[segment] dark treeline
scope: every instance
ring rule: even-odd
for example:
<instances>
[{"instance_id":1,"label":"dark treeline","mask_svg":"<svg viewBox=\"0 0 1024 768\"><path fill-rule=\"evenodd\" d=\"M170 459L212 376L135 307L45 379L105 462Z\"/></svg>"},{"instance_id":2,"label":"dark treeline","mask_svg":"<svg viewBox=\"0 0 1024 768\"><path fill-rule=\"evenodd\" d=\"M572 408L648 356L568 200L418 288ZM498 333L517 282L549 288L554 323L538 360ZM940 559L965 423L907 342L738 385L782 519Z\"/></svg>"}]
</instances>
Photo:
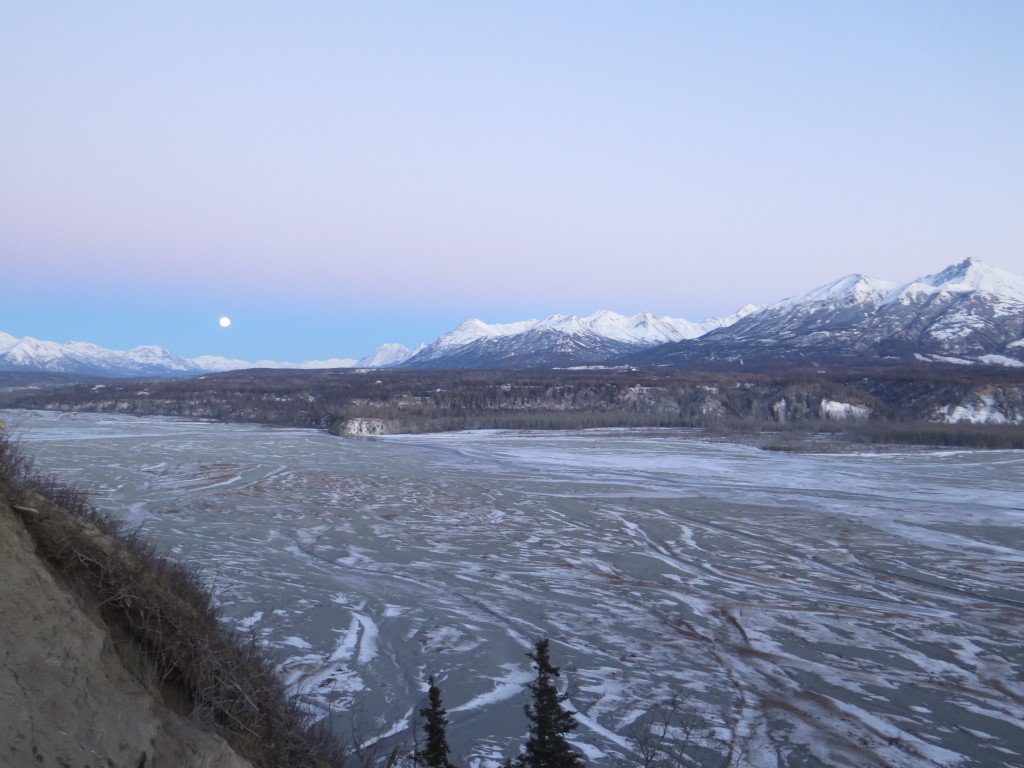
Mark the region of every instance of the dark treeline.
<instances>
[{"instance_id":1,"label":"dark treeline","mask_svg":"<svg viewBox=\"0 0 1024 768\"><path fill-rule=\"evenodd\" d=\"M750 373L623 369L510 371L480 370L441 371L265 370L236 371L178 380L122 380L40 389L6 391L0 404L13 407L170 416L329 430L338 434L387 432L407 433L481 429L574 429L604 427L699 427L721 432L753 432L787 430L842 432L861 440L989 447L1024 447L1024 428L1015 424L932 424L975 408L995 408L1008 423L1024 419L1024 373L1002 369L924 367L908 371L885 369L834 372L807 370Z\"/></svg>"}]
</instances>

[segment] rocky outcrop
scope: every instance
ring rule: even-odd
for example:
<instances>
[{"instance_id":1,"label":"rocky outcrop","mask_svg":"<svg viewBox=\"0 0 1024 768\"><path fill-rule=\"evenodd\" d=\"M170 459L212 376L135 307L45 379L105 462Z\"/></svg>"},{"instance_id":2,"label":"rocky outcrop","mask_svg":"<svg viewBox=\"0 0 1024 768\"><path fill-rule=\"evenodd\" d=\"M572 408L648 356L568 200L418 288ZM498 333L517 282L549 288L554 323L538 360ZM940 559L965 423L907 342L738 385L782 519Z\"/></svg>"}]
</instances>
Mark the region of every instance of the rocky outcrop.
<instances>
[{"instance_id":1,"label":"rocky outcrop","mask_svg":"<svg viewBox=\"0 0 1024 768\"><path fill-rule=\"evenodd\" d=\"M385 420L378 418L351 418L338 421L329 431L340 436L370 436L391 434L392 431Z\"/></svg>"},{"instance_id":2,"label":"rocky outcrop","mask_svg":"<svg viewBox=\"0 0 1024 768\"><path fill-rule=\"evenodd\" d=\"M952 402L935 407L928 420L950 423L1008 424L1024 424L1024 386L985 386L968 389Z\"/></svg>"},{"instance_id":3,"label":"rocky outcrop","mask_svg":"<svg viewBox=\"0 0 1024 768\"><path fill-rule=\"evenodd\" d=\"M0 603L0 764L12 766L92 766L96 768L248 768L251 764L233 752L222 738L197 726L175 709L173 689L161 685L142 652L105 623L96 604L73 590L36 554L35 544L20 517L39 513L35 508L4 500L0 502L0 561L4 585Z\"/></svg>"}]
</instances>

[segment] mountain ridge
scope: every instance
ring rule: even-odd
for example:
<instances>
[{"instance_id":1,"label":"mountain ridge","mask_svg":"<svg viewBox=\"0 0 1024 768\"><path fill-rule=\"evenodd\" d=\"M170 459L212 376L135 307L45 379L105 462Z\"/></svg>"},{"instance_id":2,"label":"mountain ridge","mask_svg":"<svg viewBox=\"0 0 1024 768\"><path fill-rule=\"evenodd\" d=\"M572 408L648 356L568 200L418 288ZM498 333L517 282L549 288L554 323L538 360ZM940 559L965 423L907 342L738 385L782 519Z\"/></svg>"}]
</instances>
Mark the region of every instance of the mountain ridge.
<instances>
[{"instance_id":1,"label":"mountain ridge","mask_svg":"<svg viewBox=\"0 0 1024 768\"><path fill-rule=\"evenodd\" d=\"M584 317L555 314L544 319L489 325L474 317L430 343L401 363L401 367L423 368L454 367L531 367L593 364L617 355L671 341L698 337L716 328L727 326L759 308L749 304L730 316L707 319L698 323L643 311L628 317L605 309Z\"/></svg>"},{"instance_id":2,"label":"mountain ridge","mask_svg":"<svg viewBox=\"0 0 1024 768\"><path fill-rule=\"evenodd\" d=\"M840 362L893 359L932 362L984 363L1024 367L1024 279L971 257L944 270L903 283L892 283L854 274L768 306L726 328L713 330L699 339L666 344L623 359L637 365L730 365L769 362L776 364L833 364Z\"/></svg>"},{"instance_id":3,"label":"mountain ridge","mask_svg":"<svg viewBox=\"0 0 1024 768\"><path fill-rule=\"evenodd\" d=\"M252 368L528 368L609 365L731 366L755 363L815 365L882 360L1024 366L1024 278L971 257L937 272L898 284L855 273L762 307L747 304L731 315L697 322L642 311L628 317L605 309L586 316L554 314L545 318L492 324L471 317L430 342L410 349L400 344L384 344L360 359L342 358L301 362L248 361L208 355L187 359L159 346L146 345L125 351L111 350L86 342L57 343L0 332L0 370L61 372L116 377L147 376L183 376Z\"/></svg>"}]
</instances>

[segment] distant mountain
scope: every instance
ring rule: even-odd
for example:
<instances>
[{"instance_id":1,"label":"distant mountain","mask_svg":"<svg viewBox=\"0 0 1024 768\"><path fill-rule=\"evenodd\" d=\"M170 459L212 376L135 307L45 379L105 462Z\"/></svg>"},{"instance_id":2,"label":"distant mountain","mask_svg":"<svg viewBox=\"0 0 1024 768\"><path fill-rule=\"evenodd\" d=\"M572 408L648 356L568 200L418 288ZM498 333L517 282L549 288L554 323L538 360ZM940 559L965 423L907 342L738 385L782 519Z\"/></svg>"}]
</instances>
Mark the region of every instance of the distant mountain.
<instances>
[{"instance_id":1,"label":"distant mountain","mask_svg":"<svg viewBox=\"0 0 1024 768\"><path fill-rule=\"evenodd\" d=\"M128 351L115 351L84 342L72 342L63 344L26 337L18 339L5 333L0 336L0 368L7 370L34 370L104 376L178 375L199 369L194 363L159 347L151 346L141 346Z\"/></svg>"},{"instance_id":2,"label":"distant mountain","mask_svg":"<svg viewBox=\"0 0 1024 768\"><path fill-rule=\"evenodd\" d=\"M709 319L699 323L642 312L632 316L624 316L605 310L586 317L553 315L543 320L529 320L505 324L487 324L474 317L425 346L402 363L402 367L423 368L490 368L559 367L598 364L611 358L671 341L698 337L713 329L727 326L756 309L749 305L730 317Z\"/></svg>"},{"instance_id":3,"label":"distant mountain","mask_svg":"<svg viewBox=\"0 0 1024 768\"><path fill-rule=\"evenodd\" d=\"M896 359L943 362L1024 365L1024 279L973 258L904 284L885 282L862 275L852 275L769 306L730 325L696 339L666 344L628 357L628 361L641 365L736 365L742 363L801 364L831 364Z\"/></svg>"},{"instance_id":4,"label":"distant mountain","mask_svg":"<svg viewBox=\"0 0 1024 768\"><path fill-rule=\"evenodd\" d=\"M421 350L425 345L421 345L412 351L400 343L385 343L372 352L355 362L354 367L359 368L385 368L399 365Z\"/></svg>"},{"instance_id":5,"label":"distant mountain","mask_svg":"<svg viewBox=\"0 0 1024 768\"><path fill-rule=\"evenodd\" d=\"M321 369L350 368L355 366L358 362L353 358L337 358L299 362L261 360L253 362L237 359L230 359L218 356L200 356L189 360L199 366L202 371L209 372L216 372L257 368L274 369Z\"/></svg>"},{"instance_id":6,"label":"distant mountain","mask_svg":"<svg viewBox=\"0 0 1024 768\"><path fill-rule=\"evenodd\" d=\"M20 339L0 331L0 371L40 371L109 377L174 376L250 368L329 368L350 367L357 362L353 359L338 359L297 363L270 361L251 362L214 356L184 358L158 346L140 346L127 351L110 350L91 343L73 342L63 344L26 337Z\"/></svg>"}]
</instances>

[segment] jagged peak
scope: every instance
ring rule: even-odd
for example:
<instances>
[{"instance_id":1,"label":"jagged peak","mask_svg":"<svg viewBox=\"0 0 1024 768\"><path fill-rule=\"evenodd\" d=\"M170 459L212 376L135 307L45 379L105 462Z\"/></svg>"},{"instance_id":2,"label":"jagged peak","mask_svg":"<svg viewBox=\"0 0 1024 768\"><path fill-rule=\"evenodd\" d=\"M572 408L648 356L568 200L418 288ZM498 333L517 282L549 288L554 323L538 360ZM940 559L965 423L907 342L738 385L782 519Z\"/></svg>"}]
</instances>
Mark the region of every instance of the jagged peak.
<instances>
[{"instance_id":1,"label":"jagged peak","mask_svg":"<svg viewBox=\"0 0 1024 768\"><path fill-rule=\"evenodd\" d=\"M0 332L0 355L15 347L19 343L20 339L4 332Z\"/></svg>"},{"instance_id":2,"label":"jagged peak","mask_svg":"<svg viewBox=\"0 0 1024 768\"><path fill-rule=\"evenodd\" d=\"M388 367L397 365L408 359L422 348L422 344L414 351L399 343L384 343L372 352L357 361L354 367L363 368L369 368Z\"/></svg>"},{"instance_id":3,"label":"jagged peak","mask_svg":"<svg viewBox=\"0 0 1024 768\"><path fill-rule=\"evenodd\" d=\"M491 327L476 317L472 317L459 324L453 331L472 330Z\"/></svg>"},{"instance_id":4,"label":"jagged peak","mask_svg":"<svg viewBox=\"0 0 1024 768\"><path fill-rule=\"evenodd\" d=\"M626 319L625 316L610 310L600 310L582 319L586 321L592 321L609 319L610 320L622 320Z\"/></svg>"},{"instance_id":5,"label":"jagged peak","mask_svg":"<svg viewBox=\"0 0 1024 768\"><path fill-rule=\"evenodd\" d=\"M881 280L859 273L854 273L801 294L775 303L771 308L788 308L796 305L820 302L841 302L846 301L878 303L897 288L896 284Z\"/></svg>"},{"instance_id":6,"label":"jagged peak","mask_svg":"<svg viewBox=\"0 0 1024 768\"><path fill-rule=\"evenodd\" d=\"M1024 302L1024 278L990 265L975 257L969 257L958 263L950 266L940 272L916 279L915 283L922 283L944 291L953 292L961 292L982 291L1015 299Z\"/></svg>"},{"instance_id":7,"label":"jagged peak","mask_svg":"<svg viewBox=\"0 0 1024 768\"><path fill-rule=\"evenodd\" d=\"M586 327L585 320L576 315L569 315L553 314L536 324L534 328L542 329L576 330Z\"/></svg>"}]
</instances>

